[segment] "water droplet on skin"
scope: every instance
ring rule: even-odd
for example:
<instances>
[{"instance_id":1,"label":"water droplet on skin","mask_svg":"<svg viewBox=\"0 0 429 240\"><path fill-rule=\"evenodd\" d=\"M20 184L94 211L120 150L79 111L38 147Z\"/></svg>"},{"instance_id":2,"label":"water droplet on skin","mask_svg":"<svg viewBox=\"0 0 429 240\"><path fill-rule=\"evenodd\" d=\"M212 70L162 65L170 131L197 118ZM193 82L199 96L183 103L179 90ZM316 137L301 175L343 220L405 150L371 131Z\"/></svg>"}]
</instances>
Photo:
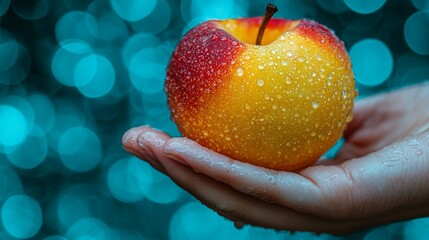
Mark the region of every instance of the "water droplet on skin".
<instances>
[{"instance_id":1,"label":"water droplet on skin","mask_svg":"<svg viewBox=\"0 0 429 240\"><path fill-rule=\"evenodd\" d=\"M244 72L242 68L238 68L237 71L237 75L241 77L242 75L243 77Z\"/></svg>"},{"instance_id":2,"label":"water droplet on skin","mask_svg":"<svg viewBox=\"0 0 429 240\"><path fill-rule=\"evenodd\" d=\"M258 69L264 69L264 66L262 65L258 65Z\"/></svg>"},{"instance_id":3,"label":"water droplet on skin","mask_svg":"<svg viewBox=\"0 0 429 240\"><path fill-rule=\"evenodd\" d=\"M416 156L420 156L424 153L420 150L418 150L415 152Z\"/></svg>"},{"instance_id":4,"label":"water droplet on skin","mask_svg":"<svg viewBox=\"0 0 429 240\"><path fill-rule=\"evenodd\" d=\"M286 84L291 84L291 80L289 76L286 76L286 81L285 79Z\"/></svg>"},{"instance_id":5,"label":"water droplet on skin","mask_svg":"<svg viewBox=\"0 0 429 240\"><path fill-rule=\"evenodd\" d=\"M292 57L293 54L292 51L288 51L286 54L288 57Z\"/></svg>"},{"instance_id":6,"label":"water droplet on skin","mask_svg":"<svg viewBox=\"0 0 429 240\"><path fill-rule=\"evenodd\" d=\"M313 108L316 109L318 108L319 104L317 101L313 101L312 104Z\"/></svg>"},{"instance_id":7,"label":"water droplet on skin","mask_svg":"<svg viewBox=\"0 0 429 240\"><path fill-rule=\"evenodd\" d=\"M259 86L263 86L264 84L264 80L260 79L257 80L257 85Z\"/></svg>"}]
</instances>

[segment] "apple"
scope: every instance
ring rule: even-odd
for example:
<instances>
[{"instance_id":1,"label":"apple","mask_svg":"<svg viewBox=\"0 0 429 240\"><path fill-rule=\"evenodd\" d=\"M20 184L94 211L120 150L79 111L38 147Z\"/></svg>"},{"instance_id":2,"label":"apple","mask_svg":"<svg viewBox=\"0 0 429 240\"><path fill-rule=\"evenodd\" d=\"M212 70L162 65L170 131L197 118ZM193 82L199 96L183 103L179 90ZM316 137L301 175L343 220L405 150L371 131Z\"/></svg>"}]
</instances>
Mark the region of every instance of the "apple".
<instances>
[{"instance_id":1,"label":"apple","mask_svg":"<svg viewBox=\"0 0 429 240\"><path fill-rule=\"evenodd\" d=\"M266 16L262 17L206 21L191 29L179 42L173 53L167 69L165 88L172 119L177 125L182 135L206 147L231 158L259 166L278 170L293 171L301 169L314 163L339 140L347 123L352 117L352 111L355 94L355 84L350 59L343 43L333 32L325 26L312 20L303 20L270 19Z\"/></svg>"}]
</instances>

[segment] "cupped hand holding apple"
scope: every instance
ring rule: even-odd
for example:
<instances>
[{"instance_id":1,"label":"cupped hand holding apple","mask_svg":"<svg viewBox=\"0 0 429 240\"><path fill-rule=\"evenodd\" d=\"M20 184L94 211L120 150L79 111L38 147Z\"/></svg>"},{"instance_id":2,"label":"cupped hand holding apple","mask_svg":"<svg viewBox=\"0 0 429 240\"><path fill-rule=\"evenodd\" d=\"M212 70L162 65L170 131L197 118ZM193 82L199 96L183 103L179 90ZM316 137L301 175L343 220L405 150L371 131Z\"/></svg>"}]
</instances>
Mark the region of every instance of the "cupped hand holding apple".
<instances>
[{"instance_id":1,"label":"cupped hand holding apple","mask_svg":"<svg viewBox=\"0 0 429 240\"><path fill-rule=\"evenodd\" d=\"M239 226L244 223L282 230L294 230L324 233L343 234L370 227L429 215L429 176L429 110L426 105L429 100L429 85L407 89L358 101L355 107L353 120L348 125L344 133L345 143L335 159L331 160L322 160L315 165L296 172L287 172L267 169L232 159L208 149L186 138L173 138L162 132L145 126L128 130L123 139L124 148L138 157L150 163L155 168L171 177L174 181L202 202L222 215L231 219Z\"/></svg>"}]
</instances>

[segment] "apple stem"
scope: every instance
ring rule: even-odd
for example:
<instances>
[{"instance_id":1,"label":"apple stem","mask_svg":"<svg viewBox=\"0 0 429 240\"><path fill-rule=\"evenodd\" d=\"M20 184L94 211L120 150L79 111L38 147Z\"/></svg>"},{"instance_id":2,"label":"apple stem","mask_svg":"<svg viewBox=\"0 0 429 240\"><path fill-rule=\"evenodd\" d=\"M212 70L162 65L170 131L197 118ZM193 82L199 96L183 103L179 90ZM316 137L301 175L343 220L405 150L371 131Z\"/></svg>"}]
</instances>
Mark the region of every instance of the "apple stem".
<instances>
[{"instance_id":1,"label":"apple stem","mask_svg":"<svg viewBox=\"0 0 429 240\"><path fill-rule=\"evenodd\" d=\"M268 3L266 9L261 25L259 29L256 41L256 45L261 45L262 40L265 29L273 16L278 10L278 9L274 4Z\"/></svg>"}]
</instances>

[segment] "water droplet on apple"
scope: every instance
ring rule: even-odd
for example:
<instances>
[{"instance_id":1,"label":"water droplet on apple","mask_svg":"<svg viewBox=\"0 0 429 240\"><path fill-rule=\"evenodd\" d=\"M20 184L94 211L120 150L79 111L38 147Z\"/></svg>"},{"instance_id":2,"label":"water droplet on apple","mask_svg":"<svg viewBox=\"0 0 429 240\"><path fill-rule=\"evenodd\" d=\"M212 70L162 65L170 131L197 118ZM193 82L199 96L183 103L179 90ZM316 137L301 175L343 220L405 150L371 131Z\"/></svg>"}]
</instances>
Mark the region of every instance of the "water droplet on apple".
<instances>
[{"instance_id":1,"label":"water droplet on apple","mask_svg":"<svg viewBox=\"0 0 429 240\"><path fill-rule=\"evenodd\" d=\"M292 51L288 51L286 54L288 57L292 57L293 54Z\"/></svg>"},{"instance_id":2,"label":"water droplet on apple","mask_svg":"<svg viewBox=\"0 0 429 240\"><path fill-rule=\"evenodd\" d=\"M277 94L276 96L279 100L280 98L281 100L282 96L281 94Z\"/></svg>"},{"instance_id":3,"label":"water droplet on apple","mask_svg":"<svg viewBox=\"0 0 429 240\"><path fill-rule=\"evenodd\" d=\"M266 94L264 96L265 101L266 100L270 100L270 96Z\"/></svg>"},{"instance_id":4,"label":"water droplet on apple","mask_svg":"<svg viewBox=\"0 0 429 240\"><path fill-rule=\"evenodd\" d=\"M272 108L274 110L276 110L278 108L277 105L273 105Z\"/></svg>"},{"instance_id":5,"label":"water droplet on apple","mask_svg":"<svg viewBox=\"0 0 429 240\"><path fill-rule=\"evenodd\" d=\"M316 109L318 108L319 104L317 101L313 101L312 104L313 108Z\"/></svg>"},{"instance_id":6,"label":"water droplet on apple","mask_svg":"<svg viewBox=\"0 0 429 240\"><path fill-rule=\"evenodd\" d=\"M289 76L286 76L286 81L285 79L286 84L291 84L291 80Z\"/></svg>"},{"instance_id":7,"label":"water droplet on apple","mask_svg":"<svg viewBox=\"0 0 429 240\"><path fill-rule=\"evenodd\" d=\"M312 137L316 136L316 134L317 133L313 132L311 134Z\"/></svg>"},{"instance_id":8,"label":"water droplet on apple","mask_svg":"<svg viewBox=\"0 0 429 240\"><path fill-rule=\"evenodd\" d=\"M280 35L280 40L283 41L287 39L282 35L281 37Z\"/></svg>"},{"instance_id":9,"label":"water droplet on apple","mask_svg":"<svg viewBox=\"0 0 429 240\"><path fill-rule=\"evenodd\" d=\"M347 91L343 90L342 93L343 98L347 98L348 94L347 95Z\"/></svg>"},{"instance_id":10,"label":"water droplet on apple","mask_svg":"<svg viewBox=\"0 0 429 240\"><path fill-rule=\"evenodd\" d=\"M245 107L246 109L250 109L250 105L247 103L245 103Z\"/></svg>"},{"instance_id":11,"label":"water droplet on apple","mask_svg":"<svg viewBox=\"0 0 429 240\"><path fill-rule=\"evenodd\" d=\"M274 65L274 62L270 61L271 62L268 62L269 67L270 66Z\"/></svg>"},{"instance_id":12,"label":"water droplet on apple","mask_svg":"<svg viewBox=\"0 0 429 240\"><path fill-rule=\"evenodd\" d=\"M221 39L221 41L225 41L227 38L224 36L222 36Z\"/></svg>"},{"instance_id":13,"label":"water droplet on apple","mask_svg":"<svg viewBox=\"0 0 429 240\"><path fill-rule=\"evenodd\" d=\"M272 54L276 54L277 52L277 50L276 49L272 49L271 52Z\"/></svg>"},{"instance_id":14,"label":"water droplet on apple","mask_svg":"<svg viewBox=\"0 0 429 240\"><path fill-rule=\"evenodd\" d=\"M208 136L208 132L204 130L203 133L204 136Z\"/></svg>"},{"instance_id":15,"label":"water droplet on apple","mask_svg":"<svg viewBox=\"0 0 429 240\"><path fill-rule=\"evenodd\" d=\"M320 55L317 55L316 57L318 61L321 61L322 59Z\"/></svg>"},{"instance_id":16,"label":"water droplet on apple","mask_svg":"<svg viewBox=\"0 0 429 240\"><path fill-rule=\"evenodd\" d=\"M300 62L304 62L306 60L302 57L299 57L298 60Z\"/></svg>"},{"instance_id":17,"label":"water droplet on apple","mask_svg":"<svg viewBox=\"0 0 429 240\"><path fill-rule=\"evenodd\" d=\"M251 56L247 55L246 54L245 59L249 60L247 59L250 59L250 57Z\"/></svg>"},{"instance_id":18,"label":"water droplet on apple","mask_svg":"<svg viewBox=\"0 0 429 240\"><path fill-rule=\"evenodd\" d=\"M316 77L317 73L315 72L313 72L312 75L312 77Z\"/></svg>"},{"instance_id":19,"label":"water droplet on apple","mask_svg":"<svg viewBox=\"0 0 429 240\"><path fill-rule=\"evenodd\" d=\"M258 69L264 69L264 66L260 64L259 66L258 64Z\"/></svg>"},{"instance_id":20,"label":"water droplet on apple","mask_svg":"<svg viewBox=\"0 0 429 240\"><path fill-rule=\"evenodd\" d=\"M242 75L243 77L244 71L241 67L237 69L237 75L241 77Z\"/></svg>"},{"instance_id":21,"label":"water droplet on apple","mask_svg":"<svg viewBox=\"0 0 429 240\"><path fill-rule=\"evenodd\" d=\"M257 80L257 85L259 86L263 86L264 84L264 80L260 79Z\"/></svg>"},{"instance_id":22,"label":"water droplet on apple","mask_svg":"<svg viewBox=\"0 0 429 240\"><path fill-rule=\"evenodd\" d=\"M237 45L238 44L237 41L233 40L235 41L232 41L232 45Z\"/></svg>"},{"instance_id":23,"label":"water droplet on apple","mask_svg":"<svg viewBox=\"0 0 429 240\"><path fill-rule=\"evenodd\" d=\"M295 147L291 150L296 151L298 150L297 147Z\"/></svg>"},{"instance_id":24,"label":"water droplet on apple","mask_svg":"<svg viewBox=\"0 0 429 240\"><path fill-rule=\"evenodd\" d=\"M281 63L283 66L287 66L288 63L286 62L288 61L282 60Z\"/></svg>"}]
</instances>

